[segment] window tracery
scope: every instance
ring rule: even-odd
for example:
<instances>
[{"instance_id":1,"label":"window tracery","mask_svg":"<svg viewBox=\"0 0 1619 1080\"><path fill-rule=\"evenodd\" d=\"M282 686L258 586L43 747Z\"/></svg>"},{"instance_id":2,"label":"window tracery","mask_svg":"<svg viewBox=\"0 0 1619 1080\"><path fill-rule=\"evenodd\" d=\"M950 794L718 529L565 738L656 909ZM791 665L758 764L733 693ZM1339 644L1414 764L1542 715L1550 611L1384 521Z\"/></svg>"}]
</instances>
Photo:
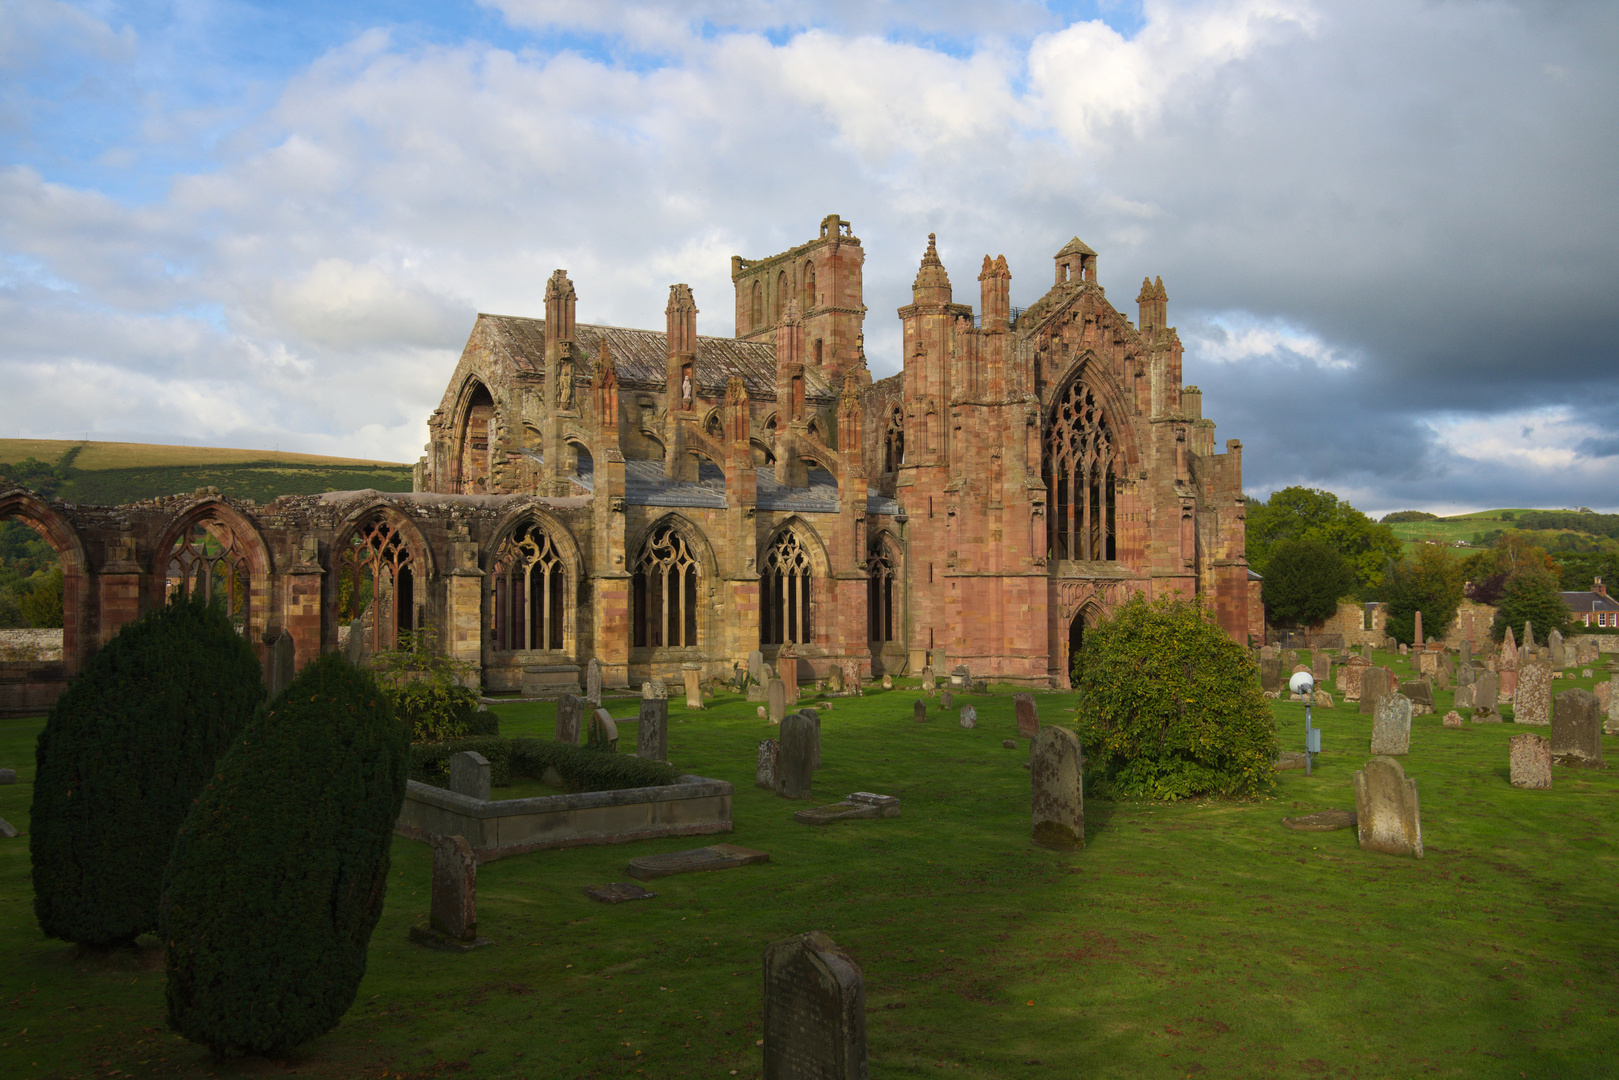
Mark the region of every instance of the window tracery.
<instances>
[{"instance_id":1,"label":"window tracery","mask_svg":"<svg viewBox=\"0 0 1619 1080\"><path fill-rule=\"evenodd\" d=\"M395 522L385 515L377 515L357 527L341 547L338 557L338 615L341 622L361 619L371 649L384 650L397 647L399 631L416 631L414 588L415 565L411 547Z\"/></svg>"},{"instance_id":2,"label":"window tracery","mask_svg":"<svg viewBox=\"0 0 1619 1080\"><path fill-rule=\"evenodd\" d=\"M1116 559L1116 515L1118 450L1104 411L1089 387L1076 379L1054 406L1043 449L1042 471L1049 495L1051 512L1048 516L1048 556L1059 560L1112 561Z\"/></svg>"},{"instance_id":3,"label":"window tracery","mask_svg":"<svg viewBox=\"0 0 1619 1080\"><path fill-rule=\"evenodd\" d=\"M698 645L697 604L699 563L687 538L671 524L663 524L653 530L644 544L632 575L634 642L637 647L691 647Z\"/></svg>"},{"instance_id":4,"label":"window tracery","mask_svg":"<svg viewBox=\"0 0 1619 1080\"><path fill-rule=\"evenodd\" d=\"M549 532L535 521L520 525L500 546L494 558L492 611L494 647L498 651L539 650L563 650L565 646L566 613L568 600L567 570L559 546Z\"/></svg>"},{"instance_id":5,"label":"window tracery","mask_svg":"<svg viewBox=\"0 0 1619 1080\"><path fill-rule=\"evenodd\" d=\"M803 644L811 641L811 596L813 563L808 548L795 530L788 528L780 533L765 554L761 575L761 644Z\"/></svg>"},{"instance_id":6,"label":"window tracery","mask_svg":"<svg viewBox=\"0 0 1619 1080\"><path fill-rule=\"evenodd\" d=\"M868 548L867 570L868 576L868 640L874 643L884 643L896 640L899 621L896 605L898 572L898 557L892 546L880 535L872 538Z\"/></svg>"},{"instance_id":7,"label":"window tracery","mask_svg":"<svg viewBox=\"0 0 1619 1080\"><path fill-rule=\"evenodd\" d=\"M211 518L203 518L194 522L176 537L166 562L165 597L196 597L219 604L239 631L244 631L247 624L250 589L250 571L246 552L241 549L231 528L224 522Z\"/></svg>"}]
</instances>

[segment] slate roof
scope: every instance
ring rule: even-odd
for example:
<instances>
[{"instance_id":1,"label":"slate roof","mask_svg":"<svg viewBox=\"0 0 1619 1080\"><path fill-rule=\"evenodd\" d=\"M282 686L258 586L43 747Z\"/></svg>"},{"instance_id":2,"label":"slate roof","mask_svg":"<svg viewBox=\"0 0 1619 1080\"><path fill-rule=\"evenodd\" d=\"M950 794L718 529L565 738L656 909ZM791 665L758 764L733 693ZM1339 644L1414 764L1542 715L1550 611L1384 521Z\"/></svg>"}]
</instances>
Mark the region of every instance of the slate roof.
<instances>
[{"instance_id":1,"label":"slate roof","mask_svg":"<svg viewBox=\"0 0 1619 1080\"><path fill-rule=\"evenodd\" d=\"M1560 595L1573 614L1602 611L1619 611L1619 602L1609 596L1591 591L1575 591L1571 592L1561 592Z\"/></svg>"},{"instance_id":2,"label":"slate roof","mask_svg":"<svg viewBox=\"0 0 1619 1080\"><path fill-rule=\"evenodd\" d=\"M667 358L666 332L575 323L574 350L577 377L589 376L601 343L605 342L622 386L663 389ZM751 399L775 400L776 387L775 345L698 335L695 380L705 397L723 397L729 377L740 375ZM544 372L545 319L481 313L477 318L522 370L535 376ZM821 373L806 365L806 397L831 401L838 395Z\"/></svg>"}]
</instances>

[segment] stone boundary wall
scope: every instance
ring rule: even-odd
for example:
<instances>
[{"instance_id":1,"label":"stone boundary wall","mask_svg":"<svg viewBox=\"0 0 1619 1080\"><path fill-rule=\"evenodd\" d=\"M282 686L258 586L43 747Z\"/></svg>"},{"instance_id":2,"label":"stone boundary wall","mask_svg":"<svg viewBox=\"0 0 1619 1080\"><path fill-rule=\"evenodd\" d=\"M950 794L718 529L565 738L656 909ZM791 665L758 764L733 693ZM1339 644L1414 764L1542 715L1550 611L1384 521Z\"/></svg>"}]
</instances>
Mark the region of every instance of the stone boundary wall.
<instances>
[{"instance_id":1,"label":"stone boundary wall","mask_svg":"<svg viewBox=\"0 0 1619 1080\"><path fill-rule=\"evenodd\" d=\"M0 630L0 662L13 663L61 663L63 653L63 629L18 629Z\"/></svg>"}]
</instances>

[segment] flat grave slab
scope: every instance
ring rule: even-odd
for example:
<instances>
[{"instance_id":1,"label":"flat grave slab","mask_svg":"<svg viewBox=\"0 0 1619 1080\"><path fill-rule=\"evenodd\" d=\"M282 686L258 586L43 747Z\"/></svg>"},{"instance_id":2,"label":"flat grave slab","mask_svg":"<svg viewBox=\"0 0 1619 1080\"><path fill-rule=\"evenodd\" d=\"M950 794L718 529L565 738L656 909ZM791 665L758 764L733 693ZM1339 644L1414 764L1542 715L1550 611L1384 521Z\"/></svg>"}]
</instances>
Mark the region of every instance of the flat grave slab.
<instances>
[{"instance_id":1,"label":"flat grave slab","mask_svg":"<svg viewBox=\"0 0 1619 1080\"><path fill-rule=\"evenodd\" d=\"M808 825L824 825L839 821L897 817L901 814L898 798L858 791L839 803L796 811L792 817L797 822Z\"/></svg>"},{"instance_id":2,"label":"flat grave slab","mask_svg":"<svg viewBox=\"0 0 1619 1080\"><path fill-rule=\"evenodd\" d=\"M640 857L630 860L628 871L630 876L639 880L649 880L684 873L727 869L769 860L769 854L731 844L718 844L707 847Z\"/></svg>"},{"instance_id":3,"label":"flat grave slab","mask_svg":"<svg viewBox=\"0 0 1619 1080\"><path fill-rule=\"evenodd\" d=\"M1325 832L1357 827L1358 821L1356 813L1352 811L1332 809L1301 816L1282 819L1282 824L1291 830L1305 832Z\"/></svg>"},{"instance_id":4,"label":"flat grave slab","mask_svg":"<svg viewBox=\"0 0 1619 1080\"><path fill-rule=\"evenodd\" d=\"M649 891L633 883L612 883L602 886L589 886L584 888L585 894L592 899L609 904L615 904L635 900L655 898L657 894Z\"/></svg>"}]
</instances>

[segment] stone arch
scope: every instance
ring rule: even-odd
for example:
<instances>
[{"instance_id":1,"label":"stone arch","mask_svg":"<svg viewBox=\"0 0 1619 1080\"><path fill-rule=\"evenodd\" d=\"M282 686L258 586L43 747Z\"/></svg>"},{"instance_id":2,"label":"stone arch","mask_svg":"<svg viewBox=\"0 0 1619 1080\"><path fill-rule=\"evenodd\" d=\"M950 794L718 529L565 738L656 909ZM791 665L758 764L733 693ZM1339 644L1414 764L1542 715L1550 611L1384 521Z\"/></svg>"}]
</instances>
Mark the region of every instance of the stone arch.
<instances>
[{"instance_id":1,"label":"stone arch","mask_svg":"<svg viewBox=\"0 0 1619 1080\"><path fill-rule=\"evenodd\" d=\"M560 520L538 506L526 506L509 513L495 530L487 560L489 573L484 587L487 630L492 649L497 652L544 651L571 655L577 651L579 595L583 560L573 535Z\"/></svg>"},{"instance_id":2,"label":"stone arch","mask_svg":"<svg viewBox=\"0 0 1619 1080\"><path fill-rule=\"evenodd\" d=\"M401 630L422 631L430 584L436 579L432 551L418 527L393 504L378 498L350 513L336 532L326 581L327 641L337 642L339 626L361 618L368 652L397 647Z\"/></svg>"},{"instance_id":3,"label":"stone arch","mask_svg":"<svg viewBox=\"0 0 1619 1080\"><path fill-rule=\"evenodd\" d=\"M631 646L637 649L698 649L715 637L709 617L718 569L713 550L701 528L678 513L666 513L653 520L629 546Z\"/></svg>"},{"instance_id":4,"label":"stone arch","mask_svg":"<svg viewBox=\"0 0 1619 1080\"><path fill-rule=\"evenodd\" d=\"M161 535L152 557L148 593L154 602L165 602L175 594L198 595L219 600L240 631L258 648L269 628L273 608L270 577L274 567L269 549L255 523L222 499L210 498L184 506Z\"/></svg>"},{"instance_id":5,"label":"stone arch","mask_svg":"<svg viewBox=\"0 0 1619 1080\"><path fill-rule=\"evenodd\" d=\"M56 552L63 574L63 627L62 670L68 677L78 673L93 647L93 635L90 628L91 606L88 602L88 562L82 540L69 522L42 499L22 488L0 493L0 520L18 519L31 528Z\"/></svg>"},{"instance_id":6,"label":"stone arch","mask_svg":"<svg viewBox=\"0 0 1619 1080\"><path fill-rule=\"evenodd\" d=\"M451 427L452 492L474 494L488 492L493 460L492 450L498 419L498 409L495 399L486 382L476 374L468 374L458 392Z\"/></svg>"},{"instance_id":7,"label":"stone arch","mask_svg":"<svg viewBox=\"0 0 1619 1080\"><path fill-rule=\"evenodd\" d=\"M807 261L804 266L802 278L803 285L802 290L801 311L808 312L816 306L816 275L813 261Z\"/></svg>"},{"instance_id":8,"label":"stone arch","mask_svg":"<svg viewBox=\"0 0 1619 1080\"><path fill-rule=\"evenodd\" d=\"M761 545L757 562L760 578L760 645L810 645L823 637L820 614L826 598L830 563L819 534L803 519L795 514L778 525Z\"/></svg>"},{"instance_id":9,"label":"stone arch","mask_svg":"<svg viewBox=\"0 0 1619 1080\"><path fill-rule=\"evenodd\" d=\"M866 556L867 580L867 636L875 654L883 646L904 640L903 583L904 579L903 546L895 535L887 529L876 529L868 537Z\"/></svg>"},{"instance_id":10,"label":"stone arch","mask_svg":"<svg viewBox=\"0 0 1619 1080\"><path fill-rule=\"evenodd\" d=\"M1052 561L1109 562L1118 560L1118 538L1124 517L1118 506L1134 463L1132 431L1119 399L1088 379L1091 365L1084 365L1065 381L1047 404L1041 442L1041 475L1046 487L1048 502L1046 546Z\"/></svg>"}]
</instances>

